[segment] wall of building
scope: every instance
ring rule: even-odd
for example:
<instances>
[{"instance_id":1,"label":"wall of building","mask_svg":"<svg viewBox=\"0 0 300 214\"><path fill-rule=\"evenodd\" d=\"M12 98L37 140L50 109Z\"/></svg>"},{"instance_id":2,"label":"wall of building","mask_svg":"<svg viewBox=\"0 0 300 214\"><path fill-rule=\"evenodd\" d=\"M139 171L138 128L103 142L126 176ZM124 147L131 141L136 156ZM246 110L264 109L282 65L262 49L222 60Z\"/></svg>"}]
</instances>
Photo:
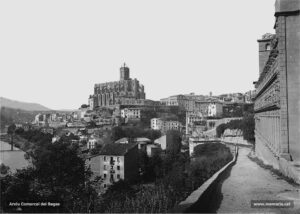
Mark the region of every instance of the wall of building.
<instances>
[{"instance_id":1,"label":"wall of building","mask_svg":"<svg viewBox=\"0 0 300 214\"><path fill-rule=\"evenodd\" d=\"M117 181L117 177L118 173L120 175L120 179L124 179L125 178L124 169L125 171L124 164L124 156L110 156L98 155L100 156L95 156L90 158L89 162L90 168L93 173L93 177L99 176L104 179L103 182L102 186L106 185L107 186L111 184L111 174L113 174L114 180ZM113 166L111 163L109 158L113 157L114 162ZM116 173L110 173L112 169ZM117 166L120 166L120 170L117 169ZM104 174L106 174L106 178L104 178ZM106 169L104 169L104 166L106 166ZM105 159L104 157L106 157L106 161ZM119 157L119 162L118 160Z\"/></svg>"},{"instance_id":2,"label":"wall of building","mask_svg":"<svg viewBox=\"0 0 300 214\"><path fill-rule=\"evenodd\" d=\"M159 144L162 150L166 150L166 141L167 135L164 135L154 141L154 143Z\"/></svg>"},{"instance_id":3,"label":"wall of building","mask_svg":"<svg viewBox=\"0 0 300 214\"><path fill-rule=\"evenodd\" d=\"M260 159L278 169L287 176L299 181L299 174L297 171L297 165L300 161L300 90L300 17L300 0L276 0L275 27L276 33L271 41L272 50L256 85L256 95L254 107L255 113L255 132L256 144L255 152Z\"/></svg>"},{"instance_id":4,"label":"wall of building","mask_svg":"<svg viewBox=\"0 0 300 214\"><path fill-rule=\"evenodd\" d=\"M289 138L289 148L292 159L296 161L300 161L300 107L300 16L297 15L285 17L286 31L286 42L287 78L288 94L287 92L288 100L288 116Z\"/></svg>"}]
</instances>

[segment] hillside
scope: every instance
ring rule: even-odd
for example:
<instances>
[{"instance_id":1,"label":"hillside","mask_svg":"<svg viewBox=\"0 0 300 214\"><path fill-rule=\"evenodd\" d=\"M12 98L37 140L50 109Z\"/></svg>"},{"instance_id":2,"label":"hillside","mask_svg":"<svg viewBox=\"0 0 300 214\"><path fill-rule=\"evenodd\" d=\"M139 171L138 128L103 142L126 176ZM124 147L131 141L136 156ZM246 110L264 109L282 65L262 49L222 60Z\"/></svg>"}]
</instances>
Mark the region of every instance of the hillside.
<instances>
[{"instance_id":1,"label":"hillside","mask_svg":"<svg viewBox=\"0 0 300 214\"><path fill-rule=\"evenodd\" d=\"M13 123L30 123L33 121L35 116L38 112L32 111L28 111L17 109L9 108L5 107L1 107L0 116L0 126L1 130L7 125L9 125Z\"/></svg>"},{"instance_id":2,"label":"hillside","mask_svg":"<svg viewBox=\"0 0 300 214\"><path fill-rule=\"evenodd\" d=\"M2 97L0 97L0 106L2 107L6 107L14 109L20 109L28 111L47 111L52 110L48 108L37 103L30 103L18 101L12 100Z\"/></svg>"}]
</instances>

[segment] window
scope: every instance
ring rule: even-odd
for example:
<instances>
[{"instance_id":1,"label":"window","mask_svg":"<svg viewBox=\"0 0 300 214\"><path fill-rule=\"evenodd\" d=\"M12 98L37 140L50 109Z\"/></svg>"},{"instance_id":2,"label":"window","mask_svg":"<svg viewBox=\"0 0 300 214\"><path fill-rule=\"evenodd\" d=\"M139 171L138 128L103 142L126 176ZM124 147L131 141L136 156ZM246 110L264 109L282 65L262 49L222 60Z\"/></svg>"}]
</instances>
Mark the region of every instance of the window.
<instances>
[{"instance_id":1,"label":"window","mask_svg":"<svg viewBox=\"0 0 300 214\"><path fill-rule=\"evenodd\" d=\"M104 186L105 189L107 185L106 184L102 185Z\"/></svg>"},{"instance_id":2,"label":"window","mask_svg":"<svg viewBox=\"0 0 300 214\"><path fill-rule=\"evenodd\" d=\"M110 157L110 161L113 162L113 157Z\"/></svg>"},{"instance_id":3,"label":"window","mask_svg":"<svg viewBox=\"0 0 300 214\"><path fill-rule=\"evenodd\" d=\"M117 162L120 162L120 157L117 157Z\"/></svg>"},{"instance_id":4,"label":"window","mask_svg":"<svg viewBox=\"0 0 300 214\"><path fill-rule=\"evenodd\" d=\"M104 164L104 170L108 169L107 168L106 164L105 166Z\"/></svg>"},{"instance_id":5,"label":"window","mask_svg":"<svg viewBox=\"0 0 300 214\"><path fill-rule=\"evenodd\" d=\"M271 50L271 48L270 44L266 44L266 50Z\"/></svg>"},{"instance_id":6,"label":"window","mask_svg":"<svg viewBox=\"0 0 300 214\"><path fill-rule=\"evenodd\" d=\"M104 161L106 161L106 156L104 156Z\"/></svg>"},{"instance_id":7,"label":"window","mask_svg":"<svg viewBox=\"0 0 300 214\"><path fill-rule=\"evenodd\" d=\"M103 174L104 179L108 176L105 174Z\"/></svg>"},{"instance_id":8,"label":"window","mask_svg":"<svg viewBox=\"0 0 300 214\"><path fill-rule=\"evenodd\" d=\"M117 166L117 170L120 170L120 166Z\"/></svg>"},{"instance_id":9,"label":"window","mask_svg":"<svg viewBox=\"0 0 300 214\"><path fill-rule=\"evenodd\" d=\"M120 179L120 174L117 174L117 178Z\"/></svg>"}]
</instances>

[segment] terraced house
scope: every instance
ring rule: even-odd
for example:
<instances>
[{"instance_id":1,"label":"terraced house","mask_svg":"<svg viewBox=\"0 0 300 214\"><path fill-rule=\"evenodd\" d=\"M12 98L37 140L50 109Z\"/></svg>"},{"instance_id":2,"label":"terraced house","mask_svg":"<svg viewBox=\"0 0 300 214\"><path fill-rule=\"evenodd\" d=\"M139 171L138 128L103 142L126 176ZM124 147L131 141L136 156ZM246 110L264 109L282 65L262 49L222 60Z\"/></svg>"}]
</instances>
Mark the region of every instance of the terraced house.
<instances>
[{"instance_id":1,"label":"terraced house","mask_svg":"<svg viewBox=\"0 0 300 214\"><path fill-rule=\"evenodd\" d=\"M272 165L276 168L281 170L281 172L299 182L300 144L300 53L300 0L277 0L275 6L276 10L275 15L276 20L274 27L276 34L265 34L262 38L258 40L259 48L259 80L255 82L256 94L254 107L255 113L255 121L256 155L266 163Z\"/></svg>"}]
</instances>

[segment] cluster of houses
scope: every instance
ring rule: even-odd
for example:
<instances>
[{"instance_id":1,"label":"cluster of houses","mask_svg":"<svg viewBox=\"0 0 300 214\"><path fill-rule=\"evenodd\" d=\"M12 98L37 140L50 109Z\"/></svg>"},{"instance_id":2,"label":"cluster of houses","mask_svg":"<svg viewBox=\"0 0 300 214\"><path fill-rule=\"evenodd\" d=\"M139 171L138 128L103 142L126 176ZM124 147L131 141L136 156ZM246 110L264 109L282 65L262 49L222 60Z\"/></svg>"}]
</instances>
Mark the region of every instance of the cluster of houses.
<instances>
[{"instance_id":1,"label":"cluster of houses","mask_svg":"<svg viewBox=\"0 0 300 214\"><path fill-rule=\"evenodd\" d=\"M178 95L159 100L159 102L139 103L139 105L129 104L120 104L108 105L111 99L98 98L97 103L91 102L94 105L82 105L78 110L71 112L64 112L42 113L36 115L32 125L45 133L49 133L53 135L52 143L57 142L63 137L70 137L72 142L78 144L81 151L82 156L93 173L94 177L98 175L102 180L99 191L105 191L108 186L121 179L131 180L136 179L141 172L138 163L139 152L143 151L149 158L156 154L164 154L168 147L168 131L173 130L179 131L185 139L192 136L195 139L200 136L207 130L215 127L215 119L222 118L224 105L230 105L233 99L236 102L245 102L245 96L235 95L234 94L218 97L189 94L187 95ZM115 142L111 142L110 135L110 130L116 126L124 126L139 125L141 121L145 122L153 130L158 130L163 134L160 138L153 140L143 137L131 139L132 138L121 138ZM202 142L189 142L190 146L190 155L193 151L193 145L197 145ZM95 105L98 103L105 106L100 107ZM184 116L183 120L178 115ZM103 89L106 94L107 89Z\"/></svg>"},{"instance_id":2,"label":"cluster of houses","mask_svg":"<svg viewBox=\"0 0 300 214\"><path fill-rule=\"evenodd\" d=\"M85 156L87 166L89 166L92 172L94 177L99 177L103 180L98 190L100 192L104 191L111 185L115 182L119 181L120 179L125 180L135 180L142 172L139 165L139 152L142 151L149 157L156 155L166 154L165 153L169 145L167 141L168 141L169 135L167 134L153 141L149 139L144 137L131 139L129 138L122 138L112 143L105 144L98 154L93 155L91 154Z\"/></svg>"}]
</instances>

